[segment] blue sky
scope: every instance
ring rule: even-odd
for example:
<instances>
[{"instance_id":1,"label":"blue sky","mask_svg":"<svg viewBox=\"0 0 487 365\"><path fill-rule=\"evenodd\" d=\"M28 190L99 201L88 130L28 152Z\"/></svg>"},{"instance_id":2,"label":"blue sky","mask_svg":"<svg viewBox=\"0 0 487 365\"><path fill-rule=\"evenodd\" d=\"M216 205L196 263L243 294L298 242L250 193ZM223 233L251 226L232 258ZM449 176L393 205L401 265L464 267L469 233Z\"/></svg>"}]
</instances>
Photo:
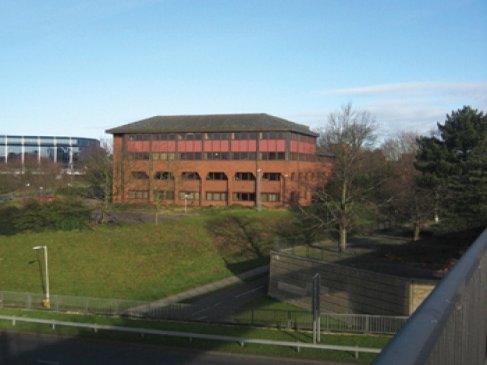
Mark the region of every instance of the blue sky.
<instances>
[{"instance_id":1,"label":"blue sky","mask_svg":"<svg viewBox=\"0 0 487 365\"><path fill-rule=\"evenodd\" d=\"M291 0L69 0L0 0L0 134L49 135L68 135L101 138L106 129L155 115L244 113L265 112L317 128L325 125L328 115L348 102L375 115L383 138L402 130L426 133L444 120L447 113L468 104L487 113L487 1L483 0Z\"/></svg>"}]
</instances>

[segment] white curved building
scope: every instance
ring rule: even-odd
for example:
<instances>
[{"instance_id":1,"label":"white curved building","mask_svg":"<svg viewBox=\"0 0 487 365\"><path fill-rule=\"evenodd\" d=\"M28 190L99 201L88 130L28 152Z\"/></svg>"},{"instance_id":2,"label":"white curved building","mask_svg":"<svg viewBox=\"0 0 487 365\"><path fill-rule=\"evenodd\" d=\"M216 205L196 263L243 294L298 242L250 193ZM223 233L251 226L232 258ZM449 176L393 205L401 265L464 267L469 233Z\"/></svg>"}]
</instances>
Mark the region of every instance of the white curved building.
<instances>
[{"instance_id":1,"label":"white curved building","mask_svg":"<svg viewBox=\"0 0 487 365\"><path fill-rule=\"evenodd\" d=\"M78 164L80 153L86 148L93 145L99 145L99 141L95 139L78 137L39 136L0 135L0 162L11 168L23 171L26 165L30 165L41 164L42 159L47 159L62 166L66 170L72 172L78 168Z\"/></svg>"}]
</instances>

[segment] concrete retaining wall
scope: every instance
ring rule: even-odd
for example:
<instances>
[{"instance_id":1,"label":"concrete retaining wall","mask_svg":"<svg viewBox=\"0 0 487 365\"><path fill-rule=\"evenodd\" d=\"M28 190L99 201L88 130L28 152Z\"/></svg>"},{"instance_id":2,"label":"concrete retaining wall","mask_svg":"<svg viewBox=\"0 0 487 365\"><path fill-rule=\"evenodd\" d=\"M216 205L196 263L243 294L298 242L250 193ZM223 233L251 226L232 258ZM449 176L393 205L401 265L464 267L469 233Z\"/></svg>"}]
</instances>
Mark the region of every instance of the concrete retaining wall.
<instances>
[{"instance_id":1,"label":"concrete retaining wall","mask_svg":"<svg viewBox=\"0 0 487 365\"><path fill-rule=\"evenodd\" d=\"M269 295L277 299L287 301L306 309L311 309L311 300L312 278L316 273L320 273L321 279L321 290L320 303L322 312L370 314L385 315L410 315L435 286L437 282L417 279L407 278L358 269L352 267L305 258L282 252L273 251L271 255Z\"/></svg>"}]
</instances>

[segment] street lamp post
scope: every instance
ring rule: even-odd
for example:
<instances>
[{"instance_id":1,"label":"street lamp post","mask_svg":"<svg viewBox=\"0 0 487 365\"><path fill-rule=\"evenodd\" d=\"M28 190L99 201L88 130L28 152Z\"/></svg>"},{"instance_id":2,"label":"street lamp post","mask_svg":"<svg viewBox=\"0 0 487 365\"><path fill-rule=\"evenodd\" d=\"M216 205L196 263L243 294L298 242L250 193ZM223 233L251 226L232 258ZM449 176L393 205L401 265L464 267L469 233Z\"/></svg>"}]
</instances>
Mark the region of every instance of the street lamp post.
<instances>
[{"instance_id":1,"label":"street lamp post","mask_svg":"<svg viewBox=\"0 0 487 365\"><path fill-rule=\"evenodd\" d=\"M44 254L44 265L45 271L44 269L45 277L45 298L42 302L43 307L49 310L50 306L49 283L48 264L48 257L47 246L43 245L44 246L37 246L33 247L33 250L38 251L42 249Z\"/></svg>"},{"instance_id":2,"label":"street lamp post","mask_svg":"<svg viewBox=\"0 0 487 365\"><path fill-rule=\"evenodd\" d=\"M185 201L184 208L184 213L187 214L187 201L189 197L190 199L190 195L189 194L185 194L184 197L184 203Z\"/></svg>"}]
</instances>

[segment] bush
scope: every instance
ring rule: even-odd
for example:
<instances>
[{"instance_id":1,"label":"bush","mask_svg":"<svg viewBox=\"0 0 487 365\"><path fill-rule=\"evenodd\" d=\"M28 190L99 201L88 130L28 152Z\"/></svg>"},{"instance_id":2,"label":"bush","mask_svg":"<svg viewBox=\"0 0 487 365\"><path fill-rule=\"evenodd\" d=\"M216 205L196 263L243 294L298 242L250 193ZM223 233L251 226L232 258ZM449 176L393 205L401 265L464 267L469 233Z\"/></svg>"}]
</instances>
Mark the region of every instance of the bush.
<instances>
[{"instance_id":1,"label":"bush","mask_svg":"<svg viewBox=\"0 0 487 365\"><path fill-rule=\"evenodd\" d=\"M8 235L26 231L35 232L39 232L47 230L67 230L82 229L88 227L89 209L83 206L77 201L64 201L40 202L31 200L22 207L3 209L0 212L0 234L4 234Z\"/></svg>"}]
</instances>

